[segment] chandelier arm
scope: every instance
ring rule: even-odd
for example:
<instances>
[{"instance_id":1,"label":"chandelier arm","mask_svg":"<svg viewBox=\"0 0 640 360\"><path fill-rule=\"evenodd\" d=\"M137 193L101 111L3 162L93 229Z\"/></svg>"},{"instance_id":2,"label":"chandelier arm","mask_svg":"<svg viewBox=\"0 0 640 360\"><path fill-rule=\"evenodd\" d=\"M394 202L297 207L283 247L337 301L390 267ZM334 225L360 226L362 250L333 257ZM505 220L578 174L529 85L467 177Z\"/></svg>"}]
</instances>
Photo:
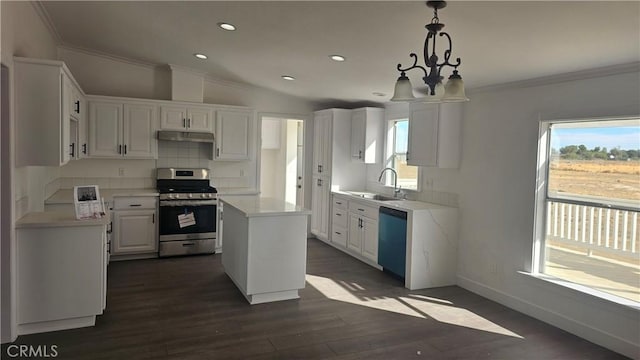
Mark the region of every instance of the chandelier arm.
<instances>
[{"instance_id":1,"label":"chandelier arm","mask_svg":"<svg viewBox=\"0 0 640 360\"><path fill-rule=\"evenodd\" d=\"M448 33L444 32L440 32L440 36L445 36L448 40L449 45L449 49L444 52L444 58L442 63L438 64L441 68L446 65L446 66L457 67L461 64L461 62L460 58L457 58L457 63L452 64L449 61L452 51L452 42L451 38Z\"/></svg>"},{"instance_id":2,"label":"chandelier arm","mask_svg":"<svg viewBox=\"0 0 640 360\"><path fill-rule=\"evenodd\" d=\"M413 65L410 66L406 68L402 68L401 64L397 64L397 70L401 72L404 72L417 68L421 69L424 73L427 76L427 72L425 68L417 64L418 62L418 58L416 54L411 52L410 57L412 57L414 61Z\"/></svg>"},{"instance_id":3,"label":"chandelier arm","mask_svg":"<svg viewBox=\"0 0 640 360\"><path fill-rule=\"evenodd\" d=\"M428 67L432 67L433 64L431 62L431 56L435 55L436 38L434 33L430 32L428 32L427 36L426 36L423 48L423 52L424 62L427 68ZM431 55L430 57L428 53L429 49L429 41L432 37L433 38L433 42L431 51ZM436 58L436 64L437 62L437 56Z\"/></svg>"}]
</instances>

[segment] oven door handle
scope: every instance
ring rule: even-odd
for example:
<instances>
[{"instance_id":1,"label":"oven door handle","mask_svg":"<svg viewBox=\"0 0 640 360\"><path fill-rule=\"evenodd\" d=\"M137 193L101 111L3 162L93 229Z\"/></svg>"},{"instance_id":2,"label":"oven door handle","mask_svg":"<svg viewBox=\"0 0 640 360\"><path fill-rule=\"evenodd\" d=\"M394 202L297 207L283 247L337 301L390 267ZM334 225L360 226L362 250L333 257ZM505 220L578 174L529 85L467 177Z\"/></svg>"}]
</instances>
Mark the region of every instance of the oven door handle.
<instances>
[{"instance_id":1,"label":"oven door handle","mask_svg":"<svg viewBox=\"0 0 640 360\"><path fill-rule=\"evenodd\" d=\"M159 205L162 207L163 206L175 207L186 206L194 206L213 205L217 205L217 200L162 200Z\"/></svg>"}]
</instances>

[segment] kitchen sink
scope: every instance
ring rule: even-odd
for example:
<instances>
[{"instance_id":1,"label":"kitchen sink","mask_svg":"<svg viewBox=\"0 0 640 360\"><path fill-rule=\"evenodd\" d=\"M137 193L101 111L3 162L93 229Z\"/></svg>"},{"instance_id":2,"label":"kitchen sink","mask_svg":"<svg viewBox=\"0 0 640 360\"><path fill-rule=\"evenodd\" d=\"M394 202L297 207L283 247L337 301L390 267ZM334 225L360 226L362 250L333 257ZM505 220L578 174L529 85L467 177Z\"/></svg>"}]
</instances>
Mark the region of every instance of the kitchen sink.
<instances>
[{"instance_id":1,"label":"kitchen sink","mask_svg":"<svg viewBox=\"0 0 640 360\"><path fill-rule=\"evenodd\" d=\"M390 197L378 194L366 192L347 192L350 194L354 196L361 197L367 199L375 200L380 201L387 201L400 200L400 199L392 197Z\"/></svg>"}]
</instances>

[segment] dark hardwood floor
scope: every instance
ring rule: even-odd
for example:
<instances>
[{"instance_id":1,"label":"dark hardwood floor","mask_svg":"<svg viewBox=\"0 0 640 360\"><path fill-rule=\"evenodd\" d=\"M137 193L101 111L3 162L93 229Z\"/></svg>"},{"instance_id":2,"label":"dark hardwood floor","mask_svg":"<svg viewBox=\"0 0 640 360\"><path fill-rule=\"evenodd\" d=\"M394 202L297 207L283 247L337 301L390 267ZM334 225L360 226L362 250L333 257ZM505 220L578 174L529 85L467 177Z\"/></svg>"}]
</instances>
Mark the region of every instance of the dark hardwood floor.
<instances>
[{"instance_id":1,"label":"dark hardwood floor","mask_svg":"<svg viewBox=\"0 0 640 360\"><path fill-rule=\"evenodd\" d=\"M412 291L405 289L401 282L358 261L314 239L309 239L308 246L307 284L300 299L250 306L223 271L220 255L114 262L109 267L107 311L97 319L95 327L18 337L17 344L57 345L58 359L370 359L615 359L624 357L577 337L457 287ZM2 348L3 358L8 358L5 344Z\"/></svg>"}]
</instances>

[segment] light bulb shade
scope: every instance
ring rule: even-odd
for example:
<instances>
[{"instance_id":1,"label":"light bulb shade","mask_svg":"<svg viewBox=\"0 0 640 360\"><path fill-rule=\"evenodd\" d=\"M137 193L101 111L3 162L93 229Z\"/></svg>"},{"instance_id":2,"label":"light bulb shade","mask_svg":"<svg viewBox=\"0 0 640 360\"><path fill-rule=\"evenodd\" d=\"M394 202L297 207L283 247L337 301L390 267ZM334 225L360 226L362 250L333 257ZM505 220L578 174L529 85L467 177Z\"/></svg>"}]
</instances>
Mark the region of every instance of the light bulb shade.
<instances>
[{"instance_id":1,"label":"light bulb shade","mask_svg":"<svg viewBox=\"0 0 640 360\"><path fill-rule=\"evenodd\" d=\"M466 101L470 100L466 97L465 92L463 80L456 70L449 78L445 87L445 93L442 101L452 102L459 101Z\"/></svg>"},{"instance_id":2,"label":"light bulb shade","mask_svg":"<svg viewBox=\"0 0 640 360\"><path fill-rule=\"evenodd\" d=\"M410 101L415 99L415 96L413 94L413 89L409 79L403 72L402 74L398 79L395 85L394 94L390 101Z\"/></svg>"},{"instance_id":3,"label":"light bulb shade","mask_svg":"<svg viewBox=\"0 0 640 360\"><path fill-rule=\"evenodd\" d=\"M445 87L441 81L436 84L435 89L435 95L431 95L430 89L427 86L427 92L426 96L420 101L427 102L441 102L445 94Z\"/></svg>"}]
</instances>

